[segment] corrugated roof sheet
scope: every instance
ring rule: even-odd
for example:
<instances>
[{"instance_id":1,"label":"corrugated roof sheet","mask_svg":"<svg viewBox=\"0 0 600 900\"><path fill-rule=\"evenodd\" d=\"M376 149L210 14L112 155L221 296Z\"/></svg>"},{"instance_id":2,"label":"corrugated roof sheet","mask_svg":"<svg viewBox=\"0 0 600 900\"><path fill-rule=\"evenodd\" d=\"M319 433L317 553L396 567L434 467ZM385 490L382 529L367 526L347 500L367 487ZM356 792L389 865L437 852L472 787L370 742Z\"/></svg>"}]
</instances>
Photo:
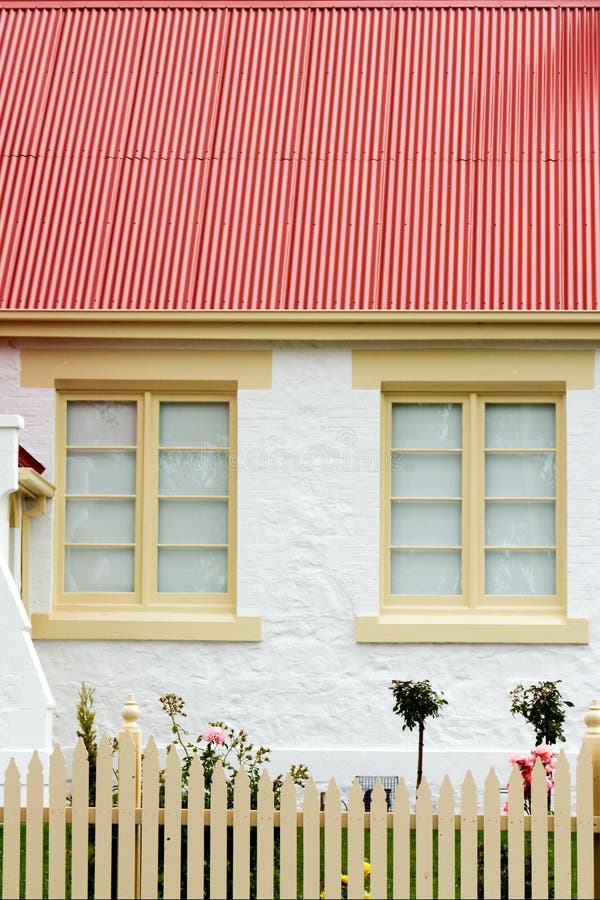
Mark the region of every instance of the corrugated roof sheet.
<instances>
[{"instance_id":1,"label":"corrugated roof sheet","mask_svg":"<svg viewBox=\"0 0 600 900\"><path fill-rule=\"evenodd\" d=\"M5 2L0 8L0 309L93 310L600 310L600 10L598 2L530 5L391 3L178 3Z\"/></svg>"}]
</instances>

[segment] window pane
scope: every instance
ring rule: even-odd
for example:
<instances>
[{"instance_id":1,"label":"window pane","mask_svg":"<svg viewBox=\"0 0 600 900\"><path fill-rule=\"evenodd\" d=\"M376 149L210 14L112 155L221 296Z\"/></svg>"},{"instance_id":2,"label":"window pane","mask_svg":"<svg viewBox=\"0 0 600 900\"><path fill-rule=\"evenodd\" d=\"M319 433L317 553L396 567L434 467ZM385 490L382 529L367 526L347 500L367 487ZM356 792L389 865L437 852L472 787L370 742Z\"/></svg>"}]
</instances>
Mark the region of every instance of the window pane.
<instances>
[{"instance_id":1,"label":"window pane","mask_svg":"<svg viewBox=\"0 0 600 900\"><path fill-rule=\"evenodd\" d=\"M461 544L461 502L392 502L392 544L398 546L457 546Z\"/></svg>"},{"instance_id":2,"label":"window pane","mask_svg":"<svg viewBox=\"0 0 600 900\"><path fill-rule=\"evenodd\" d=\"M160 407L160 446L174 446L197 447L208 446L229 447L229 403L187 403L161 402Z\"/></svg>"},{"instance_id":3,"label":"window pane","mask_svg":"<svg viewBox=\"0 0 600 900\"><path fill-rule=\"evenodd\" d=\"M538 546L552 546L556 543L555 532L555 502L524 503L518 502L488 502L486 504L486 544L494 546L511 546L515 547Z\"/></svg>"},{"instance_id":4,"label":"window pane","mask_svg":"<svg viewBox=\"0 0 600 900\"><path fill-rule=\"evenodd\" d=\"M67 445L102 446L136 446L136 428L137 406L136 402L72 401L67 402Z\"/></svg>"},{"instance_id":5,"label":"window pane","mask_svg":"<svg viewBox=\"0 0 600 900\"><path fill-rule=\"evenodd\" d=\"M160 472L159 479L159 490L160 494L175 495L195 494L200 495L228 495L228 452L220 451L198 450L196 451L161 451L159 463Z\"/></svg>"},{"instance_id":6,"label":"window pane","mask_svg":"<svg viewBox=\"0 0 600 900\"><path fill-rule=\"evenodd\" d=\"M198 550L194 549L158 549L158 592L193 593L225 593L227 589L227 551L219 549Z\"/></svg>"},{"instance_id":7,"label":"window pane","mask_svg":"<svg viewBox=\"0 0 600 900\"><path fill-rule=\"evenodd\" d=\"M461 479L462 453L424 453L392 453L392 495L403 497L461 497Z\"/></svg>"},{"instance_id":8,"label":"window pane","mask_svg":"<svg viewBox=\"0 0 600 900\"><path fill-rule=\"evenodd\" d=\"M486 457L485 488L487 497L546 497L555 495L555 453L499 453L487 452Z\"/></svg>"},{"instance_id":9,"label":"window pane","mask_svg":"<svg viewBox=\"0 0 600 900\"><path fill-rule=\"evenodd\" d=\"M460 449L462 445L462 406L458 404L418 403L392 404L392 448L417 448L428 449L447 448Z\"/></svg>"},{"instance_id":10,"label":"window pane","mask_svg":"<svg viewBox=\"0 0 600 900\"><path fill-rule=\"evenodd\" d=\"M227 544L227 501L199 500L159 500L159 544Z\"/></svg>"},{"instance_id":11,"label":"window pane","mask_svg":"<svg viewBox=\"0 0 600 900\"><path fill-rule=\"evenodd\" d=\"M391 552L391 593L395 595L461 595L461 551L395 550Z\"/></svg>"},{"instance_id":12,"label":"window pane","mask_svg":"<svg viewBox=\"0 0 600 900\"><path fill-rule=\"evenodd\" d=\"M116 592L132 592L134 588L134 550L126 548L79 548L67 547L65 554L65 590L71 592L75 591Z\"/></svg>"},{"instance_id":13,"label":"window pane","mask_svg":"<svg viewBox=\"0 0 600 900\"><path fill-rule=\"evenodd\" d=\"M555 447L555 404L497 404L487 403L486 408L485 424L486 438L486 447L497 448L515 448L526 449Z\"/></svg>"},{"instance_id":14,"label":"window pane","mask_svg":"<svg viewBox=\"0 0 600 900\"><path fill-rule=\"evenodd\" d=\"M135 494L136 490L135 482L136 472L136 454L132 451L80 451L72 450L67 452L67 494Z\"/></svg>"},{"instance_id":15,"label":"window pane","mask_svg":"<svg viewBox=\"0 0 600 900\"><path fill-rule=\"evenodd\" d=\"M65 538L66 542L83 543L133 543L135 539L135 500L66 499L66 517Z\"/></svg>"},{"instance_id":16,"label":"window pane","mask_svg":"<svg viewBox=\"0 0 600 900\"><path fill-rule=\"evenodd\" d=\"M555 553L551 551L505 551L486 551L486 595L552 595L556 594L555 569Z\"/></svg>"}]
</instances>

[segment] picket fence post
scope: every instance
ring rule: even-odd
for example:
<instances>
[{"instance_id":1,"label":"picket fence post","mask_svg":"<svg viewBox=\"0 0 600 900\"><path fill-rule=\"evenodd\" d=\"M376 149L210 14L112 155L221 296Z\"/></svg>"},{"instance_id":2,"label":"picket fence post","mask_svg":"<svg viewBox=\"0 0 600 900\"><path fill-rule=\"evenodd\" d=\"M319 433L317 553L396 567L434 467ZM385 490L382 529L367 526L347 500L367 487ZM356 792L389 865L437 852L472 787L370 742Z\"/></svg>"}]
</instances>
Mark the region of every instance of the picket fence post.
<instances>
[{"instance_id":1,"label":"picket fence post","mask_svg":"<svg viewBox=\"0 0 600 900\"><path fill-rule=\"evenodd\" d=\"M588 750L592 761L593 781L593 816L600 816L600 703L596 698L591 703L584 717L587 728L582 740L582 746ZM600 834L594 833L593 841L594 897L600 899Z\"/></svg>"},{"instance_id":2,"label":"picket fence post","mask_svg":"<svg viewBox=\"0 0 600 900\"><path fill-rule=\"evenodd\" d=\"M139 809L141 805L141 787L142 741L141 729L138 723L140 715L140 710L133 693L129 693L122 708L121 713L124 723L119 732L119 741L132 739L135 750L135 808ZM141 898L141 825L137 824L135 828L135 898Z\"/></svg>"}]
</instances>

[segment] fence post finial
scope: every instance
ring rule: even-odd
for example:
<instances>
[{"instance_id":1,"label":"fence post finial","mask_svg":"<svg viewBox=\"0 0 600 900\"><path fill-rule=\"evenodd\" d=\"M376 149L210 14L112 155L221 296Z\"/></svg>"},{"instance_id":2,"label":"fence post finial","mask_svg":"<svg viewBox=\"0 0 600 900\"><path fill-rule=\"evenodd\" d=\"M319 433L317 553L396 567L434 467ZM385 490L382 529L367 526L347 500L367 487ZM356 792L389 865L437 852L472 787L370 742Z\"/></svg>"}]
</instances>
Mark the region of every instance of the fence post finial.
<instances>
[{"instance_id":1,"label":"fence post finial","mask_svg":"<svg viewBox=\"0 0 600 900\"><path fill-rule=\"evenodd\" d=\"M587 728L582 740L582 747L587 749L591 757L593 776L593 816L600 816L600 700L594 699L590 704L584 718ZM593 853L594 863L594 897L600 897L600 834L594 833L594 849Z\"/></svg>"},{"instance_id":2,"label":"fence post finial","mask_svg":"<svg viewBox=\"0 0 600 900\"><path fill-rule=\"evenodd\" d=\"M121 712L122 717L125 723L121 728L138 732L140 731L138 720L140 716L140 710L133 693L128 694Z\"/></svg>"},{"instance_id":3,"label":"fence post finial","mask_svg":"<svg viewBox=\"0 0 600 900\"><path fill-rule=\"evenodd\" d=\"M591 734L596 735L600 734L600 701L594 699L590 704L584 717L584 721L587 727L587 731L586 734Z\"/></svg>"}]
</instances>

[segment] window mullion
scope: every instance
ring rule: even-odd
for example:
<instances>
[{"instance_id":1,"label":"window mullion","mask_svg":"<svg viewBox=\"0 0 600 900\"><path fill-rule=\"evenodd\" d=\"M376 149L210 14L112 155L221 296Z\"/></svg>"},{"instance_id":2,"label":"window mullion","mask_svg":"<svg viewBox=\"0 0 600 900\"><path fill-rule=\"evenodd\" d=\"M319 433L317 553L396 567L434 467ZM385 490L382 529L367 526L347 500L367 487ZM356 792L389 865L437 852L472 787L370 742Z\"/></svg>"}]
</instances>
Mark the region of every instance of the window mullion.
<instances>
[{"instance_id":1,"label":"window mullion","mask_svg":"<svg viewBox=\"0 0 600 900\"><path fill-rule=\"evenodd\" d=\"M158 444L157 417L151 392L144 392L140 406L141 422L139 432L140 436L138 486L138 502L140 509L141 518L137 549L139 564L140 602L142 607L147 607L156 590L157 494L157 455L156 448Z\"/></svg>"},{"instance_id":2,"label":"window mullion","mask_svg":"<svg viewBox=\"0 0 600 900\"><path fill-rule=\"evenodd\" d=\"M466 525L463 543L465 560L465 599L468 606L474 608L483 588L483 549L481 505L482 501L483 469L482 437L483 419L483 405L475 392L468 395L465 434L465 468L466 476L463 491Z\"/></svg>"}]
</instances>

